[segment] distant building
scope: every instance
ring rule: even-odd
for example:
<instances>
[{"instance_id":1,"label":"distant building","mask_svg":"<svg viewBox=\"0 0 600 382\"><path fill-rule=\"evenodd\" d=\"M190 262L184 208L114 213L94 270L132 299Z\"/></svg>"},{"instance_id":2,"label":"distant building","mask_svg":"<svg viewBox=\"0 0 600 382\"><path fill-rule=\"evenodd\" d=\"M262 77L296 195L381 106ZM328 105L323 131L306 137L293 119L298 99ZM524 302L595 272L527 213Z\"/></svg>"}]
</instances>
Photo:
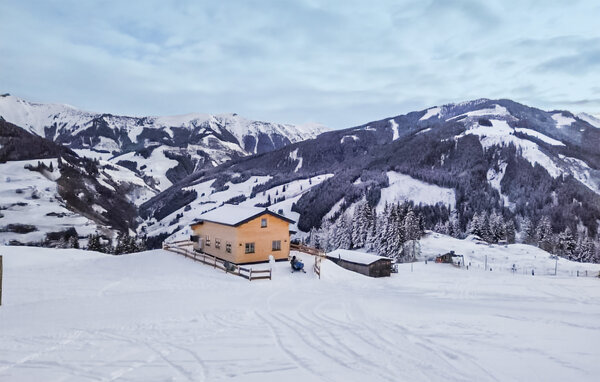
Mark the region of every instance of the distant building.
<instances>
[{"instance_id":1,"label":"distant building","mask_svg":"<svg viewBox=\"0 0 600 382\"><path fill-rule=\"evenodd\" d=\"M464 265L464 259L463 255L459 255L454 252L455 251L451 251L447 253L442 255L437 256L435 260L436 263L447 263L460 265Z\"/></svg>"},{"instance_id":2,"label":"distant building","mask_svg":"<svg viewBox=\"0 0 600 382\"><path fill-rule=\"evenodd\" d=\"M346 269L372 277L386 277L390 276L392 269L392 259L371 254L364 252L355 251L340 249L338 249L326 254L326 257L338 265Z\"/></svg>"},{"instance_id":3,"label":"distant building","mask_svg":"<svg viewBox=\"0 0 600 382\"><path fill-rule=\"evenodd\" d=\"M263 262L268 261L271 254L276 260L288 260L290 248L290 235L289 224L294 221L264 208L252 207L245 207L234 205L226 204L218 208L200 215L197 221L190 225L193 232L194 249L236 264L243 264Z\"/></svg>"}]
</instances>

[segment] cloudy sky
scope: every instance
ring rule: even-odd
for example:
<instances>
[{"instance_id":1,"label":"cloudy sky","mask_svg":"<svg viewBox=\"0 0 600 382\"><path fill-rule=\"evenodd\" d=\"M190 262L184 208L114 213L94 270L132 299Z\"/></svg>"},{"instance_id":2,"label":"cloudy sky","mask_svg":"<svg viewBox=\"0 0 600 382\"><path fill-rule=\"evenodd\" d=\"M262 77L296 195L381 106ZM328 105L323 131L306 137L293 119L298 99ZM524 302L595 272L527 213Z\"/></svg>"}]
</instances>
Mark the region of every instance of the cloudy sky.
<instances>
[{"instance_id":1,"label":"cloudy sky","mask_svg":"<svg viewBox=\"0 0 600 382\"><path fill-rule=\"evenodd\" d=\"M546 109L564 109L600 113L600 1L475 1L471 0L361 1L250 1L57 1L1 0L0 5L0 90L34 101L66 103L88 110L130 115L159 115L198 112L216 113L235 112L253 119L292 123L319 122L334 128L347 127L435 105L478 98L508 98Z\"/></svg>"}]
</instances>

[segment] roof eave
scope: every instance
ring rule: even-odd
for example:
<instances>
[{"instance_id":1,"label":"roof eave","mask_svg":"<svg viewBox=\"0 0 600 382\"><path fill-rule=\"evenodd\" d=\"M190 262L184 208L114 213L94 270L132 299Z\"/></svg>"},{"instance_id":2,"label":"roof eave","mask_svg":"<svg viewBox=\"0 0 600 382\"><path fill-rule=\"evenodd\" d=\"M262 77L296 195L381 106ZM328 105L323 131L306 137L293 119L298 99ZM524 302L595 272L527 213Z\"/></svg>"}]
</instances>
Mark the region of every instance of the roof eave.
<instances>
[{"instance_id":1,"label":"roof eave","mask_svg":"<svg viewBox=\"0 0 600 382\"><path fill-rule=\"evenodd\" d=\"M206 219L201 219L189 225L194 226L202 224L205 222L210 222L227 226L237 227L254 219L265 214L268 214L294 225L295 221L275 213L269 210L261 211L261 212L233 224L229 224Z\"/></svg>"}]
</instances>

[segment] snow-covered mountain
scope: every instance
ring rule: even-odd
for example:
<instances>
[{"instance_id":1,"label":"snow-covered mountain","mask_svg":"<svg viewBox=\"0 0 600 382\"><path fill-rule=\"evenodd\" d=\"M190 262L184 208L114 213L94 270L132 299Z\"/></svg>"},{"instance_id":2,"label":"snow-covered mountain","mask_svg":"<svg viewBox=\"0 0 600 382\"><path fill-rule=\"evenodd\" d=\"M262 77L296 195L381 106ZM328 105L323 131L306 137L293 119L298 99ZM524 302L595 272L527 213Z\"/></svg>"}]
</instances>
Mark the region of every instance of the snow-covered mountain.
<instances>
[{"instance_id":1,"label":"snow-covered mountain","mask_svg":"<svg viewBox=\"0 0 600 382\"><path fill-rule=\"evenodd\" d=\"M267 206L294 219L300 232L307 232L324 224L335 224L344 216L351 216L359 203L366 202L378 213L384 213L386 204L411 201L422 218L421 226L428 229L450 222L465 235L475 214L495 212L522 229L521 222L529 220L536 224L544 217L549 217L555 234L568 230L581 239L598 237L600 216L600 130L590 115L576 115L563 110L545 111L508 100L483 99L434 107L372 122L342 130L324 132L315 138L292 143L291 139L278 141L285 131L298 139L316 134L319 129L301 136L286 130L288 126L248 121L236 115L131 118L89 114L64 106L36 105L10 97L3 97L4 103L23 104L12 117L31 130L60 142L71 136L65 144L81 156L102 157L91 164L82 159L71 160L80 175L73 175L63 191L76 185L78 176L90 181L96 173L108 175L98 180L105 194L123 194L121 205L134 212L120 215L102 197L92 203L103 208L99 216L118 216L101 224L128 228L151 237L153 246L171 235L186 236L186 226L201 213L227 202L253 206ZM67 207L72 202L85 209L80 200L92 197L92 188L87 187L82 196L64 193ZM31 117L31 121L57 119L62 123L27 122L32 109L46 117ZM270 151L262 152L261 137L269 136ZM99 217L86 208L86 216L93 220Z\"/></svg>"},{"instance_id":2,"label":"snow-covered mountain","mask_svg":"<svg viewBox=\"0 0 600 382\"><path fill-rule=\"evenodd\" d=\"M73 151L59 144L33 134L0 118L0 203L0 243L24 243L50 245L98 231L111 236L115 231L128 232L138 226L137 205L147 200L159 192L149 179L140 178L136 173L120 165L101 160L80 157Z\"/></svg>"},{"instance_id":3,"label":"snow-covered mountain","mask_svg":"<svg viewBox=\"0 0 600 382\"><path fill-rule=\"evenodd\" d=\"M197 170L218 165L233 159L278 149L286 145L315 137L327 129L317 124L293 125L248 120L236 114L211 115L198 113L175 116L133 117L87 112L68 105L34 103L9 95L5 95L0 98L0 115L7 121L24 128L34 134L62 144L85 156L99 158L122 164L143 176L156 178L154 184L160 191L168 188L171 184Z\"/></svg>"},{"instance_id":4,"label":"snow-covered mountain","mask_svg":"<svg viewBox=\"0 0 600 382\"><path fill-rule=\"evenodd\" d=\"M427 228L451 218L456 220L464 233L475 212L499 211L506 219L514 220L519 229L519 222L526 218L536 222L543 216L551 217L553 229L557 233L569 229L596 238L600 216L600 131L589 120L565 111L545 111L508 100L479 99L467 102L438 106L373 122L343 130L326 132L315 139L290 145L281 149L189 176L183 183L143 204L141 210L148 233L156 232L164 235L185 227L184 223L203 211L214 207L213 200L222 192L225 199L251 204L271 205L277 210L282 202L289 202L301 232L320 227L325 221L335 222L340 216L352 214L355 204L365 200L381 212L386 204L410 200L424 217L423 225ZM325 180L302 189L301 194L288 194L292 184L318 175L327 176Z\"/></svg>"},{"instance_id":5,"label":"snow-covered mountain","mask_svg":"<svg viewBox=\"0 0 600 382\"><path fill-rule=\"evenodd\" d=\"M596 115L585 113L578 113L577 117L587 122L593 126L599 128L600 128L600 115Z\"/></svg>"}]
</instances>

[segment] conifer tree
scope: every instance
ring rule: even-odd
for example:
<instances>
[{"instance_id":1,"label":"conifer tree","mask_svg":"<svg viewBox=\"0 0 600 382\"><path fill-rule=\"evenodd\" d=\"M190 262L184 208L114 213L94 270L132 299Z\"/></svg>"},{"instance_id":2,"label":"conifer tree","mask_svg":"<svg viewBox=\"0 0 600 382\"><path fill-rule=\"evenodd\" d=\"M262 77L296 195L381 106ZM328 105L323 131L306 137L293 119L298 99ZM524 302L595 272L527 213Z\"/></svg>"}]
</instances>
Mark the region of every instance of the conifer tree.
<instances>
[{"instance_id":1,"label":"conifer tree","mask_svg":"<svg viewBox=\"0 0 600 382\"><path fill-rule=\"evenodd\" d=\"M377 213L375 209L369 206L370 211L369 218L369 226L367 232L365 247L368 251L372 251L377 252L376 242L377 244L377 231L378 217Z\"/></svg>"},{"instance_id":2,"label":"conifer tree","mask_svg":"<svg viewBox=\"0 0 600 382\"><path fill-rule=\"evenodd\" d=\"M468 232L471 234L483 239L483 234L482 230L481 217L478 213L475 213L469 223Z\"/></svg>"},{"instance_id":3,"label":"conifer tree","mask_svg":"<svg viewBox=\"0 0 600 382\"><path fill-rule=\"evenodd\" d=\"M79 241L77 237L76 236L72 236L69 238L69 242L68 246L71 248L79 249Z\"/></svg>"},{"instance_id":4,"label":"conifer tree","mask_svg":"<svg viewBox=\"0 0 600 382\"><path fill-rule=\"evenodd\" d=\"M538 247L549 252L553 252L553 234L550 220L546 215L539 220L536 232L536 238L538 243Z\"/></svg>"},{"instance_id":5,"label":"conifer tree","mask_svg":"<svg viewBox=\"0 0 600 382\"><path fill-rule=\"evenodd\" d=\"M529 218L527 217L526 217L522 219L521 226L521 241L526 244L532 244L536 243L536 230L533 224Z\"/></svg>"},{"instance_id":6,"label":"conifer tree","mask_svg":"<svg viewBox=\"0 0 600 382\"><path fill-rule=\"evenodd\" d=\"M365 202L361 202L355 206L352 222L352 240L353 248L363 248L365 245L369 226L367 208L368 210L368 204Z\"/></svg>"},{"instance_id":7,"label":"conifer tree","mask_svg":"<svg viewBox=\"0 0 600 382\"><path fill-rule=\"evenodd\" d=\"M456 238L461 238L462 234L459 218L455 212L450 218L448 222L448 234Z\"/></svg>"},{"instance_id":8,"label":"conifer tree","mask_svg":"<svg viewBox=\"0 0 600 382\"><path fill-rule=\"evenodd\" d=\"M560 255L564 257L569 259L573 259L575 255L576 242L569 227L567 227L564 231L559 234L558 239L558 250Z\"/></svg>"},{"instance_id":9,"label":"conifer tree","mask_svg":"<svg viewBox=\"0 0 600 382\"><path fill-rule=\"evenodd\" d=\"M589 238L584 238L578 246L576 260L582 262L597 262L595 258L596 256L596 247L593 241Z\"/></svg>"},{"instance_id":10,"label":"conifer tree","mask_svg":"<svg viewBox=\"0 0 600 382\"><path fill-rule=\"evenodd\" d=\"M449 222L443 223L440 221L438 221L434 227L433 230L435 232L447 235L449 234Z\"/></svg>"},{"instance_id":11,"label":"conifer tree","mask_svg":"<svg viewBox=\"0 0 600 382\"><path fill-rule=\"evenodd\" d=\"M92 251L103 252L102 247L100 240L100 235L97 233L93 234L88 235L88 243L87 250Z\"/></svg>"},{"instance_id":12,"label":"conifer tree","mask_svg":"<svg viewBox=\"0 0 600 382\"><path fill-rule=\"evenodd\" d=\"M508 220L505 224L505 231L507 243L513 244L516 240L516 236L515 227L513 220L511 219L512 220Z\"/></svg>"},{"instance_id":13,"label":"conifer tree","mask_svg":"<svg viewBox=\"0 0 600 382\"><path fill-rule=\"evenodd\" d=\"M490 223L490 216L487 212L483 212L482 217L480 221L480 228L482 235L482 239L489 243L495 242L494 241L494 239Z\"/></svg>"},{"instance_id":14,"label":"conifer tree","mask_svg":"<svg viewBox=\"0 0 600 382\"><path fill-rule=\"evenodd\" d=\"M409 210L404 219L404 235L406 241L413 240L418 240L421 235L419 224L419 220L413 210Z\"/></svg>"},{"instance_id":15,"label":"conifer tree","mask_svg":"<svg viewBox=\"0 0 600 382\"><path fill-rule=\"evenodd\" d=\"M349 249L352 247L352 226L349 219L345 213L342 213L338 220L336 224L336 232L335 236L336 242L336 248Z\"/></svg>"}]
</instances>

